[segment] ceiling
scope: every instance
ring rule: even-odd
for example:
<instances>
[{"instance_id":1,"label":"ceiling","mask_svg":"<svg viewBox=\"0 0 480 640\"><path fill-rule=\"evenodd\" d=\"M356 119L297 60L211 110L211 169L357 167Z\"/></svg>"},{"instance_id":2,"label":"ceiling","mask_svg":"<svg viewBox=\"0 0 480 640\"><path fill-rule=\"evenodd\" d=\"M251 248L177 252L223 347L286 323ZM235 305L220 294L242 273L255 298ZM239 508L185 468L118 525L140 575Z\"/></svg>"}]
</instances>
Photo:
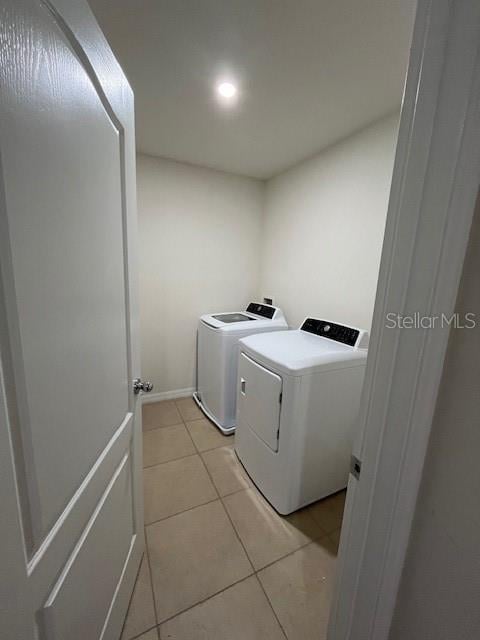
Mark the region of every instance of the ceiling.
<instances>
[{"instance_id":1,"label":"ceiling","mask_svg":"<svg viewBox=\"0 0 480 640\"><path fill-rule=\"evenodd\" d=\"M135 92L137 149L141 152L263 179L269 178L399 107L403 87L416 0L88 0ZM239 98L236 104L228 108L217 103L214 90L216 81L232 78L239 86Z\"/></svg>"}]
</instances>

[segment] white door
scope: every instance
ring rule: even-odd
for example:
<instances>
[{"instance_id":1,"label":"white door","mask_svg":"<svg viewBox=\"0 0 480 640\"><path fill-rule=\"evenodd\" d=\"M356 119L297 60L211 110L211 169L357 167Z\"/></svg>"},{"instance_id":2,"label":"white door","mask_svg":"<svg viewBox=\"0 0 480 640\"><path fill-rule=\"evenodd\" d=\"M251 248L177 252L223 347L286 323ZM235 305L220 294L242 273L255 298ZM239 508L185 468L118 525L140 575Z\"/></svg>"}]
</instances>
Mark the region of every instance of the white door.
<instances>
[{"instance_id":1,"label":"white door","mask_svg":"<svg viewBox=\"0 0 480 640\"><path fill-rule=\"evenodd\" d=\"M282 384L282 378L278 375L251 359L245 353L240 353L238 372L238 383L239 387L238 400L238 416L239 424L245 424L274 451L278 451L278 439L280 420Z\"/></svg>"},{"instance_id":2,"label":"white door","mask_svg":"<svg viewBox=\"0 0 480 640\"><path fill-rule=\"evenodd\" d=\"M118 638L143 547L143 519L141 493L140 417L131 382L138 374L134 278L132 274L135 239L135 170L132 92L84 0L5 0L0 5L0 345L1 349L0 452L2 513L0 563L2 567L1 603L3 610L0 635L11 640L87 640Z\"/></svg>"}]
</instances>

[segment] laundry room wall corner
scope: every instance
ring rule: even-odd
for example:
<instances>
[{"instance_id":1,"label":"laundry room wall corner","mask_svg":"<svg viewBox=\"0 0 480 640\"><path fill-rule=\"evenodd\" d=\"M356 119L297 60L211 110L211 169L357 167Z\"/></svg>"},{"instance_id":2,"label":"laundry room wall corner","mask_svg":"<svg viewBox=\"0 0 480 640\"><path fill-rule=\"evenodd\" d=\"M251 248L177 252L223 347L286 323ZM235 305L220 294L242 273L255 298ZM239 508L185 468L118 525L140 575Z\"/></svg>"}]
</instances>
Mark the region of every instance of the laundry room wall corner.
<instances>
[{"instance_id":1,"label":"laundry room wall corner","mask_svg":"<svg viewBox=\"0 0 480 640\"><path fill-rule=\"evenodd\" d=\"M314 157L299 164L273 178L265 183L261 291L274 296L274 302L283 309L290 326L298 327L305 317L309 315L355 326L370 329L379 268L398 127L398 113L394 113L326 149Z\"/></svg>"},{"instance_id":2,"label":"laundry room wall corner","mask_svg":"<svg viewBox=\"0 0 480 640\"><path fill-rule=\"evenodd\" d=\"M142 375L155 384L155 394L149 401L178 397L188 394L195 385L195 344L198 319L202 314L218 311L243 309L250 300L258 298L259 258L261 231L263 185L261 181L164 159L138 154L137 159L137 178L140 256L140 306Z\"/></svg>"}]
</instances>

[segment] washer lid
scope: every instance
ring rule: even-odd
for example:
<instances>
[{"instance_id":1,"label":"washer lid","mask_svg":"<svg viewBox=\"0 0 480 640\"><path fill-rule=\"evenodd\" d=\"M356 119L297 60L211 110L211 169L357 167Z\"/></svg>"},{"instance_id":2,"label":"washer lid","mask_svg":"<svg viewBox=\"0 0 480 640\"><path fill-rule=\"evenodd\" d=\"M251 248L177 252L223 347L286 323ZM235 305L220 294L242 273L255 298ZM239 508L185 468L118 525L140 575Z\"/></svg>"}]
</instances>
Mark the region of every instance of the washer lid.
<instances>
[{"instance_id":1,"label":"washer lid","mask_svg":"<svg viewBox=\"0 0 480 640\"><path fill-rule=\"evenodd\" d=\"M282 331L250 335L240 340L241 350L265 365L289 375L299 376L319 370L325 370L364 365L367 357L367 350L354 347L317 335L299 329L291 331Z\"/></svg>"},{"instance_id":2,"label":"washer lid","mask_svg":"<svg viewBox=\"0 0 480 640\"><path fill-rule=\"evenodd\" d=\"M199 321L214 329L220 329L224 332L230 333L235 332L251 332L253 328L257 331L268 327L273 331L279 328L288 328L285 318L282 312L278 307L274 307L258 303L250 303L247 307L247 311L221 312L202 315Z\"/></svg>"},{"instance_id":3,"label":"washer lid","mask_svg":"<svg viewBox=\"0 0 480 640\"><path fill-rule=\"evenodd\" d=\"M256 321L257 319L253 317L249 316L244 313L230 312L232 313L224 313L220 314L212 315L213 318L219 321L227 324L239 322L252 321Z\"/></svg>"}]
</instances>

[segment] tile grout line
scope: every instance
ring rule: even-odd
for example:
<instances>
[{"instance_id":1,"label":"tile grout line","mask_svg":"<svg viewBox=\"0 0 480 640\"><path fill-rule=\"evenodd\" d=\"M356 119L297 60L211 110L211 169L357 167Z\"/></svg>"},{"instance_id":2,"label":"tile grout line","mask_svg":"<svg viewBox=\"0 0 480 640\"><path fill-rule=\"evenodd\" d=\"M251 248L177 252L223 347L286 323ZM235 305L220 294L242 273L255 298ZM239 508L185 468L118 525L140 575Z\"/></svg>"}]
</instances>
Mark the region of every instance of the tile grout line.
<instances>
[{"instance_id":1,"label":"tile grout line","mask_svg":"<svg viewBox=\"0 0 480 640\"><path fill-rule=\"evenodd\" d=\"M173 458L152 464L144 466L143 470L149 469L166 464L198 455L202 456L204 454L222 448L230 446L231 445L221 445L221 446L203 450L201 451L195 449L194 453L192 453ZM187 427L185 427L188 434L193 443L193 441ZM235 493L241 490L236 490L231 493ZM172 425L175 426L185 426L183 425ZM250 488L249 486L245 488ZM231 495L230 493L226 495Z\"/></svg>"},{"instance_id":2,"label":"tile grout line","mask_svg":"<svg viewBox=\"0 0 480 640\"><path fill-rule=\"evenodd\" d=\"M211 595L197 602L166 618L160 623L157 625L158 629L162 625L184 614L192 609L205 603L223 593L228 590L249 579L255 577L255 573L253 572L237 580L231 584L215 592Z\"/></svg>"},{"instance_id":3,"label":"tile grout line","mask_svg":"<svg viewBox=\"0 0 480 640\"><path fill-rule=\"evenodd\" d=\"M145 529L151 526L180 515L200 507L205 506L220 499L216 497L212 499L198 504L178 512L173 513L169 515L151 522L143 524Z\"/></svg>"},{"instance_id":4,"label":"tile grout line","mask_svg":"<svg viewBox=\"0 0 480 640\"><path fill-rule=\"evenodd\" d=\"M174 458L143 467L144 470L159 466L180 460L184 460L185 459L199 454L196 450L194 453L189 454L175 458ZM178 426L180 425L175 425Z\"/></svg>"},{"instance_id":5,"label":"tile grout line","mask_svg":"<svg viewBox=\"0 0 480 640\"><path fill-rule=\"evenodd\" d=\"M253 574L256 577L259 584L266 597L274 616L278 623L285 637L288 638L286 633L268 597L261 581L258 577L258 572L291 555L302 548L303 548L315 541L328 536L326 533L322 533L322 535L306 542L305 544L266 565L258 570L254 566L252 561L245 547L225 505L223 498L254 488L252 487L248 487L232 493L225 496L221 496L205 463L202 456L189 432L188 427L184 424L189 434L208 475L221 503L225 513L244 552L252 568ZM208 597L203 602L209 599ZM192 605L192 608L197 605Z\"/></svg>"},{"instance_id":6,"label":"tile grout line","mask_svg":"<svg viewBox=\"0 0 480 640\"><path fill-rule=\"evenodd\" d=\"M120 639L122 638L122 634L123 634L130 609L132 602L135 590L140 573L142 560L143 560L143 553L142 556L137 572L134 584L131 595L130 596L129 602L124 620L122 626L120 634Z\"/></svg>"},{"instance_id":7,"label":"tile grout line","mask_svg":"<svg viewBox=\"0 0 480 640\"><path fill-rule=\"evenodd\" d=\"M148 633L153 630L158 630L158 626L156 623L155 625L146 629L139 634L125 639L126 640L137 640L143 636L144 634ZM120 640L124 640L121 637L120 635Z\"/></svg>"},{"instance_id":8,"label":"tile grout line","mask_svg":"<svg viewBox=\"0 0 480 640\"><path fill-rule=\"evenodd\" d=\"M154 521L145 524L144 527L146 529L151 526L182 514L218 501L222 503L227 516L241 545L245 552L250 563L252 562L248 553L240 537L224 503L224 499L245 491L252 490L253 487L246 487L224 495L220 495L206 466L200 454L194 454L190 457L197 455L201 458L206 471L218 496L206 502L198 504L178 512L169 515ZM334 531L328 534L324 529L320 534L308 540L295 549L281 556L261 567L257 569L252 565L253 573L257 573L283 559L289 556L313 542L328 538L331 543L330 536Z\"/></svg>"},{"instance_id":9,"label":"tile grout line","mask_svg":"<svg viewBox=\"0 0 480 640\"><path fill-rule=\"evenodd\" d=\"M168 424L155 426L151 426L146 429L142 424L142 433L146 433L160 429L165 429L171 427L178 426L182 425L186 427L186 422L194 422L202 420L207 419L205 416L189 419L188 420L183 417L179 408L175 404L180 420L181 421Z\"/></svg>"},{"instance_id":10,"label":"tile grout line","mask_svg":"<svg viewBox=\"0 0 480 640\"><path fill-rule=\"evenodd\" d=\"M149 632L154 627L157 631L157 640L160 636L158 625L158 616L156 600L153 584L152 573L149 550L147 534L146 526L145 521L145 515L144 517L144 523L143 530L144 534L145 556L147 563L148 572L149 576L149 583L150 591L152 599L155 621L155 626L141 633ZM144 477L145 467L142 471L142 478L144 482ZM145 431L142 434L142 447L143 445L143 440Z\"/></svg>"},{"instance_id":11,"label":"tile grout line","mask_svg":"<svg viewBox=\"0 0 480 640\"><path fill-rule=\"evenodd\" d=\"M159 630L162 625L179 616L217 596L222 593L248 579L254 577L256 578L279 625L285 637L288 640L288 637L277 615L258 575L262 571L270 567L280 561L290 556L309 545L320 539L318 537L314 540L310 540L300 547L286 554L257 570L252 566L252 573L211 594L207 597L172 615L159 622L156 615L157 623L156 627L152 627L142 632L140 636L149 631L155 628ZM240 539L240 543L244 549L248 559L251 563L250 559ZM139 636L137 636L127 640L137 640ZM324 534L322 538L328 538L328 534ZM236 534L238 535L234 527L233 527ZM219 501L223 503L220 497ZM214 502L218 499L210 501Z\"/></svg>"},{"instance_id":12,"label":"tile grout line","mask_svg":"<svg viewBox=\"0 0 480 640\"><path fill-rule=\"evenodd\" d=\"M147 523L144 522L144 529L149 526L158 523L196 508L213 502L220 499L220 496L216 486L207 468L203 459L202 454L220 447L216 447L212 449L208 449L203 452L200 452L189 430L187 425L179 411L179 414L182 419L182 422L171 426L178 426L183 425L195 450L196 451L192 454L153 465L148 466L143 468L143 470L148 469L175 461L197 456L198 456L202 464L205 469L211 483L217 496L215 499L190 507L186 509L169 515L154 521ZM166 427L158 427L162 429Z\"/></svg>"},{"instance_id":13,"label":"tile grout line","mask_svg":"<svg viewBox=\"0 0 480 640\"><path fill-rule=\"evenodd\" d=\"M226 498L241 492L246 491L252 488L253 487L245 487L243 488L234 490L234 491L224 494L219 498L221 499Z\"/></svg>"},{"instance_id":14,"label":"tile grout line","mask_svg":"<svg viewBox=\"0 0 480 640\"><path fill-rule=\"evenodd\" d=\"M145 525L145 538L146 536L146 527L165 520L180 514L219 500L227 517L252 569L252 573L203 599L180 611L160 622L157 614L155 597L153 597L157 627L157 633L160 640L160 627L167 622L202 604L240 583L254 576L258 583L285 638L288 640L287 634L279 619L267 593L258 575L262 571L313 543L320 540L327 539L329 543L334 544L330 537L337 529L328 534L317 522L316 524L322 531L321 535L315 537L309 540L304 544L269 563L257 570L254 566L224 503L224 499L230 496L250 489L254 489L254 486L243 488L222 496L221 496L204 460L202 454L228 445L223 445L202 451L199 450L188 428L186 422L194 422L195 420L191 420L185 421L177 406L177 409L182 419L182 422L190 438L196 453L175 460L198 455L202 463L214 489L218 497L213 500L207 502L190 508ZM149 565L151 590L153 596L153 582L151 579L151 570L148 553L147 554ZM145 468L149 468L172 461L167 461L156 465L152 465ZM151 631L154 627L143 632ZM200 418L196 420L202 420L205 418ZM136 636L133 640L140 636Z\"/></svg>"},{"instance_id":15,"label":"tile grout line","mask_svg":"<svg viewBox=\"0 0 480 640\"><path fill-rule=\"evenodd\" d=\"M255 572L255 578L260 588L264 594L266 599L281 630L286 640L288 640L288 636L281 622L265 589L258 575L258 572Z\"/></svg>"},{"instance_id":16,"label":"tile grout line","mask_svg":"<svg viewBox=\"0 0 480 640\"><path fill-rule=\"evenodd\" d=\"M255 568L246 548L224 503L223 499L229 496L221 496L217 490L221 503L228 518L245 553L253 569L256 580L265 596L265 597L276 620L285 638L288 640L287 634L285 630L261 581L258 575L258 572L270 566L288 556L291 555L300 549L307 546L308 544L312 544L315 540L320 540L321 537L328 537L327 534L323 534L323 535L310 540L297 549L266 565L259 570ZM201 455L200 455L207 471L213 484L213 479L210 474ZM227 495L234 495L238 491ZM253 487L249 487L246 489L241 489L244 490L250 489ZM329 538L327 539L331 542Z\"/></svg>"},{"instance_id":17,"label":"tile grout line","mask_svg":"<svg viewBox=\"0 0 480 640\"><path fill-rule=\"evenodd\" d=\"M224 444L202 450L199 449L192 436L188 427L187 422L191 423L196 421L195 420L189 420L183 422L186 430L189 435L195 449L198 455L202 458L202 453L206 453L225 446L228 446L228 444ZM206 420L211 425L210 421L206 418L202 418L197 420L198 421L202 420ZM214 428L216 428L213 424ZM228 436L223 436L226 437Z\"/></svg>"},{"instance_id":18,"label":"tile grout line","mask_svg":"<svg viewBox=\"0 0 480 640\"><path fill-rule=\"evenodd\" d=\"M322 538L316 538L311 540L297 549L266 565L260 569L255 571L255 576L272 609L283 632L287 640L289 640L288 636L286 632L276 614L275 610L268 594L258 574L268 568L279 562L284 559L290 556L312 544L326 538L331 544L332 542L328 534L324 534ZM337 555L337 552L334 554Z\"/></svg>"},{"instance_id":19,"label":"tile grout line","mask_svg":"<svg viewBox=\"0 0 480 640\"><path fill-rule=\"evenodd\" d=\"M238 583L256 574L255 570L247 553L230 518L222 501L218 490L198 448L192 436L184 419L175 403L178 412L182 419L182 423L191 441L196 453L186 457L193 457L193 455L198 455L205 470L215 491L217 498L206 503L200 504L178 513L148 524L144 524L145 548L145 552L148 564L150 580L150 588L152 595L156 624L157 634L160 639L160 629L161 625L179 615L206 601ZM192 605L188 608L179 612L163 621L159 623L159 618L156 605L156 601L153 584L149 553L148 554L147 526L163 521L180 514L194 509L214 502L219 501L230 522L234 532L242 547L249 563L251 567L252 573L238 581L211 595L203 600ZM152 628L142 633L144 633L152 629Z\"/></svg>"},{"instance_id":20,"label":"tile grout line","mask_svg":"<svg viewBox=\"0 0 480 640\"><path fill-rule=\"evenodd\" d=\"M221 505L226 516L231 525L235 535L240 544L251 567L253 573L255 573L255 569L242 541L226 508L223 502L222 497L218 489L215 484L212 476L202 456L199 451L199 455L206 472L216 492Z\"/></svg>"},{"instance_id":21,"label":"tile grout line","mask_svg":"<svg viewBox=\"0 0 480 640\"><path fill-rule=\"evenodd\" d=\"M153 584L151 565L149 552L147 534L146 527L144 524L145 555L147 560L149 576L150 580L150 590L152 598L156 625L158 628L158 616L156 600ZM159 633L157 630L157 636Z\"/></svg>"},{"instance_id":22,"label":"tile grout line","mask_svg":"<svg viewBox=\"0 0 480 640\"><path fill-rule=\"evenodd\" d=\"M258 570L253 569L252 573L215 592L209 596L164 619L161 623L157 621L157 625L146 630L139 635L127 640L137 640L143 634L156 628L160 634L160 627L164 624L203 604L224 592L253 577L255 577L266 598L269 605L286 639L288 640L288 637L282 625L279 620L268 596L258 575L258 573L271 566L311 544L315 543L315 540L311 540L297 549L281 557ZM328 537L326 534L324 537Z\"/></svg>"},{"instance_id":23,"label":"tile grout line","mask_svg":"<svg viewBox=\"0 0 480 640\"><path fill-rule=\"evenodd\" d=\"M215 502L218 500L225 511L225 507L222 504L218 490L207 468L200 452L189 430L185 420L184 421L182 416L182 422L191 441L196 453L185 457L192 457L197 454L205 470L217 496L215 499L193 507L167 517L144 526L145 532L145 537L147 540L146 528L151 525L160 522L194 509L201 506ZM160 639L160 629L161 625L174 618L217 595L223 591L251 576L254 575L254 569L247 554L247 558L251 566L252 573L238 581L213 594L168 618L160 622L157 610L153 587L153 582L151 579L151 587L154 604L155 615L157 626L157 633ZM150 576L151 574L151 568L149 562ZM148 543L146 543L146 548L148 548ZM236 530L234 529L236 535Z\"/></svg>"},{"instance_id":24,"label":"tile grout line","mask_svg":"<svg viewBox=\"0 0 480 640\"><path fill-rule=\"evenodd\" d=\"M161 425L147 428L143 428L143 425L142 428L142 433L144 434L148 433L162 429L166 429L171 428L177 426L182 426L183 424L183 419L180 420L182 421L169 424L165 425Z\"/></svg>"},{"instance_id":25,"label":"tile grout line","mask_svg":"<svg viewBox=\"0 0 480 640\"><path fill-rule=\"evenodd\" d=\"M149 578L150 589L153 605L155 620L156 624L154 628L156 629L157 633L157 638L160 638L159 623L158 621L159 619L157 607L156 597L153 584L152 573L148 541L147 532L147 526L144 520L144 531L145 553L146 558L148 566ZM144 475L145 469L142 470L142 475ZM142 437L142 445L143 443L143 435ZM151 631L150 629L145 632Z\"/></svg>"},{"instance_id":26,"label":"tile grout line","mask_svg":"<svg viewBox=\"0 0 480 640\"><path fill-rule=\"evenodd\" d=\"M210 503L218 499L226 498L241 492L246 491L253 488L250 486L235 490L223 495L218 494L220 497L208 501L183 510L145 524L143 525L146 527L174 516L192 510L198 506L202 506ZM155 465L151 465L143 468L143 470L150 469L156 466L160 466L169 462L173 462L179 460L183 460L190 457L194 457L198 455L204 463L202 454L195 452L195 453ZM213 484L213 480L209 473L209 478L211 478ZM218 491L214 483L214 488Z\"/></svg>"},{"instance_id":27,"label":"tile grout line","mask_svg":"<svg viewBox=\"0 0 480 640\"><path fill-rule=\"evenodd\" d=\"M220 497L217 488L207 469L202 457L201 453L191 435L186 423L177 407L177 409L182 420L182 422L171 426L178 426L181 424L184 426L194 448L195 453L176 459L177 460L193 457L198 455L205 469L211 483L217 496L217 498L188 508L178 512L148 523L144 523L144 529L150 526L186 512L213 502L221 498ZM146 467L143 470L162 465L176 460L173 460Z\"/></svg>"},{"instance_id":28,"label":"tile grout line","mask_svg":"<svg viewBox=\"0 0 480 640\"><path fill-rule=\"evenodd\" d=\"M287 638L285 631L270 601L266 595L264 588L256 574L256 571L252 561L238 532L219 492L208 469L202 456L200 455L201 459L206 471L209 476L211 481L214 486L225 514L228 519L236 537L252 569L253 575L259 584L261 589L265 595L268 604L285 638Z\"/></svg>"},{"instance_id":29,"label":"tile grout line","mask_svg":"<svg viewBox=\"0 0 480 640\"><path fill-rule=\"evenodd\" d=\"M230 446L229 444L223 444L218 446L217 446L203 450L202 451L198 450L199 455L213 451L217 450L218 449ZM188 426L187 429L188 431Z\"/></svg>"},{"instance_id":30,"label":"tile grout line","mask_svg":"<svg viewBox=\"0 0 480 640\"><path fill-rule=\"evenodd\" d=\"M258 578L256 570L251 559L228 511L208 469L202 456L199 451L200 457L207 473L214 487L224 511L228 519L238 541L251 567L256 580L264 594L272 612L285 638L288 640L287 635L271 603L259 578Z\"/></svg>"},{"instance_id":31,"label":"tile grout line","mask_svg":"<svg viewBox=\"0 0 480 640\"><path fill-rule=\"evenodd\" d=\"M330 538L331 533L326 533L316 521L315 522L321 531L321 532L317 537L317 535L309 539L298 547L268 563L258 569L254 568L254 573L256 574L289 556L312 543L328 538L329 542L333 542ZM243 491L253 490L258 491L254 486L239 490L224 496L220 496L220 500L224 505L224 499L237 494ZM236 532L236 528L231 518L225 505L224 506L225 510ZM240 541L248 557L250 557L240 538Z\"/></svg>"},{"instance_id":32,"label":"tile grout line","mask_svg":"<svg viewBox=\"0 0 480 640\"><path fill-rule=\"evenodd\" d=\"M180 460L184 460L184 459L198 455L202 456L203 453L207 453L223 447L227 447L230 445L220 445L222 446L211 448L212 449L207 449L200 451L197 449L192 453L177 457L166 460L152 464L144 466L143 469L149 469L166 464ZM185 428L191 440L193 441L186 425ZM185 426L177 424L172 426ZM238 490L231 492L234 493L238 491Z\"/></svg>"},{"instance_id":33,"label":"tile grout line","mask_svg":"<svg viewBox=\"0 0 480 640\"><path fill-rule=\"evenodd\" d=\"M294 549L286 553L257 569L253 565L249 555L224 504L223 499L250 489L246 488L230 493L224 496L220 496L214 484L218 497L203 503L190 507L189 508L144 525L145 530L149 527L158 523L180 515L215 502L220 501L239 541L246 554L251 565L252 563L253 574L256 574L270 567L280 561L292 555L312 543L327 539L332 544L331 536L336 530L328 533L323 530L318 536L313 537Z\"/></svg>"},{"instance_id":34,"label":"tile grout line","mask_svg":"<svg viewBox=\"0 0 480 640\"><path fill-rule=\"evenodd\" d=\"M287 638L287 635L278 617L276 612L273 607L271 602L267 595L263 586L260 580L257 575L257 571L253 564L253 562L250 557L244 544L225 505L221 496L220 499L221 503L227 516L246 555L253 569L254 575L262 590L266 598L272 612L285 638Z\"/></svg>"},{"instance_id":35,"label":"tile grout line","mask_svg":"<svg viewBox=\"0 0 480 640\"><path fill-rule=\"evenodd\" d=\"M327 539L331 543L328 535L324 534L323 536L317 538L317 537L306 542L297 548L268 563L260 568L255 570L255 574L260 573L266 569L294 554L298 551L304 549L311 544L313 544L322 540Z\"/></svg>"}]
</instances>

